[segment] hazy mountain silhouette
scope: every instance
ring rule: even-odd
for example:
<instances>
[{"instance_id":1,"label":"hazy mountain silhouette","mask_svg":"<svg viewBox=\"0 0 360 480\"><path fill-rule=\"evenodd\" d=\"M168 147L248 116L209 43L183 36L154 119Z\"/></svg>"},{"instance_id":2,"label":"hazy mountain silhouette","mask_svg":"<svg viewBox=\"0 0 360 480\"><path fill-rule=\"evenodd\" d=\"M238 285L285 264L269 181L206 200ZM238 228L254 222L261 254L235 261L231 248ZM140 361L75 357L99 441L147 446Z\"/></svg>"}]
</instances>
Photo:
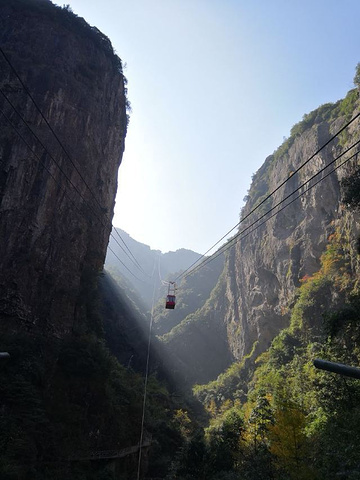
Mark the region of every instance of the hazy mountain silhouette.
<instances>
[{"instance_id":1,"label":"hazy mountain silhouette","mask_svg":"<svg viewBox=\"0 0 360 480\"><path fill-rule=\"evenodd\" d=\"M130 282L140 297L146 309L151 309L154 287L155 285L155 302L166 295L166 287L162 286L162 281L173 280L182 271L186 269L193 263L200 258L201 255L188 249L181 249L164 253L159 250L152 250L149 246L135 240L128 234L117 227L110 238L105 265L105 269L109 271L113 276L120 275ZM134 256L139 265L135 264ZM132 255L128 252L131 251Z\"/></svg>"}]
</instances>

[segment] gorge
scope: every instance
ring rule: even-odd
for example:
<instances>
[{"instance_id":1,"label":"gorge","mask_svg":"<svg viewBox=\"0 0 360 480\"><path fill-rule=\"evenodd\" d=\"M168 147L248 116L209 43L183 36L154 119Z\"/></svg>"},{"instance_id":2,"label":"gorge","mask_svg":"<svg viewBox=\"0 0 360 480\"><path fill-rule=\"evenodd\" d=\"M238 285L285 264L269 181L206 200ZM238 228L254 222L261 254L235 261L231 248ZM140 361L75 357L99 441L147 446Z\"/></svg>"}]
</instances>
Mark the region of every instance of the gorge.
<instances>
[{"instance_id":1,"label":"gorge","mask_svg":"<svg viewBox=\"0 0 360 480\"><path fill-rule=\"evenodd\" d=\"M74 14L68 6L59 7L46 0L0 0L0 249L0 351L10 353L10 359L0 361L0 477L8 480L47 479L132 480L136 478L189 480L292 479L359 478L360 386L354 381L315 371L313 359L319 357L356 366L360 363L359 272L359 168L358 151L360 66L356 69L355 86L344 99L318 107L293 126L290 135L253 176L237 232L215 255L202 259L204 265L185 275L181 273L201 255L184 249L162 255L112 227L118 168L122 160L128 123L127 87L120 58L115 54L108 38ZM119 265L119 234L151 277L145 294L141 281L132 280ZM161 283L179 276L177 309L164 313ZM152 290L158 303L151 309Z\"/></svg>"}]
</instances>

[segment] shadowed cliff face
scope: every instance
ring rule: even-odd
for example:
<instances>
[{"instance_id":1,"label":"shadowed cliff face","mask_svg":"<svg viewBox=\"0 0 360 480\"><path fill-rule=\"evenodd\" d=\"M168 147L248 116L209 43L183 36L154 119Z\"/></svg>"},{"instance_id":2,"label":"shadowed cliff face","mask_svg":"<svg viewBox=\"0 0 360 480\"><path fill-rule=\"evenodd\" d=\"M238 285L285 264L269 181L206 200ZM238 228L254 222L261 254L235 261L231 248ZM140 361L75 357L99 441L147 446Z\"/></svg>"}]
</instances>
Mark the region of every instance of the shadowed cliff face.
<instances>
[{"instance_id":1,"label":"shadowed cliff face","mask_svg":"<svg viewBox=\"0 0 360 480\"><path fill-rule=\"evenodd\" d=\"M126 131L126 101L120 60L114 54L109 41L101 33L67 11L54 6L49 2L0 0L0 43L2 48L65 148L67 153L61 148L9 65L0 53L0 118L0 313L2 327L12 329L35 326L62 334L72 328L75 320L80 320L84 306L80 294L82 279L102 268L109 236L117 184L117 172L122 156ZM21 118L25 120L37 137L32 134Z\"/></svg>"}]
</instances>

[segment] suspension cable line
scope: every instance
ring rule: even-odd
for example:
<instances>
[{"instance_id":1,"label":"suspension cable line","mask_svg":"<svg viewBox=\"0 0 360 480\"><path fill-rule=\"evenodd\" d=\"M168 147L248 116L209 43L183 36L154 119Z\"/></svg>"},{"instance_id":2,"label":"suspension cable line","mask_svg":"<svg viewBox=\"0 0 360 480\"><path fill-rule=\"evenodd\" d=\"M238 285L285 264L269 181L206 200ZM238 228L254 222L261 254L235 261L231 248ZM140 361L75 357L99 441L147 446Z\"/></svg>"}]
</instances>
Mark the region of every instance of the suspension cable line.
<instances>
[{"instance_id":1,"label":"suspension cable line","mask_svg":"<svg viewBox=\"0 0 360 480\"><path fill-rule=\"evenodd\" d=\"M208 263L212 261L220 255L232 247L239 240L245 238L265 223L283 210L289 205L306 193L315 186L331 174L335 172L339 168L358 155L360 150L354 154L338 166L333 169L327 174L312 185L290 202L274 213L258 225L257 225L249 232L244 235L243 234L253 226L260 220L269 214L269 213L299 190L299 188L297 189L272 208L243 230L235 235L229 242L229 243L222 246L221 249L212 256L207 258L203 263L195 268L185 276L185 278L189 275L197 271ZM329 166L335 162L333 161L329 164L303 184L300 188L306 184ZM347 152L343 152L340 156L335 159L336 161ZM360 140L347 150L347 151L354 146L360 142ZM241 234L242 236L238 238Z\"/></svg>"},{"instance_id":2,"label":"suspension cable line","mask_svg":"<svg viewBox=\"0 0 360 480\"><path fill-rule=\"evenodd\" d=\"M44 150L49 156L53 161L59 170L70 184L83 200L85 205L97 216L99 221L102 222L102 220L94 210L92 210L88 203L82 194L66 173L64 171L56 160L35 133L31 129L27 124L26 120L22 116L12 104L12 102L8 100L6 96L0 88L0 92L5 98L29 129ZM49 169L42 160L41 158L24 137L19 130L0 107L0 112L5 119L29 149L32 153L39 161L39 162L48 173L58 186L62 186L56 179ZM108 247L117 258L122 264L134 277L140 281L142 281L134 274L130 270L120 259L110 247ZM122 246L115 237L114 237L110 231L110 235L114 238L114 240L118 245L124 252L126 255L126 252ZM83 214L73 200L67 195L71 202L79 212L82 217ZM108 228L108 225L102 224L104 228ZM64 187L63 190L66 195L66 187Z\"/></svg>"},{"instance_id":3,"label":"suspension cable line","mask_svg":"<svg viewBox=\"0 0 360 480\"><path fill-rule=\"evenodd\" d=\"M149 328L149 331L145 372L143 403L142 410L141 425L139 445L138 469L137 472L137 480L140 480L142 452L143 439L144 435L145 416L147 396L148 379L149 375L150 355L151 342L153 321L154 317L155 296L156 288L156 283L154 278L155 272L155 260L154 258L153 281L153 291L151 312ZM158 260L160 265L160 254Z\"/></svg>"},{"instance_id":4,"label":"suspension cable line","mask_svg":"<svg viewBox=\"0 0 360 480\"><path fill-rule=\"evenodd\" d=\"M54 157L48 150L42 141L34 131L26 120L7 96L0 87L0 93L11 107L14 110L21 120L51 159L65 178L78 194L82 199L87 206L94 214L105 229L110 229L109 234L114 240L117 245L124 251L125 254L133 264L134 262L124 248L114 236L111 231L112 225L108 223L104 223L103 219L98 212L92 209L89 203L81 192L57 161ZM2 114L7 121L12 127L23 141L34 154L33 149L21 134L17 128L5 113L1 111ZM137 261L136 261L135 265L139 270L140 268L142 273L148 276L141 267ZM121 240L125 243L121 236L118 234ZM115 227L114 226L114 230L117 231ZM105 222L107 219L105 217ZM128 248L126 244L124 245Z\"/></svg>"},{"instance_id":5,"label":"suspension cable line","mask_svg":"<svg viewBox=\"0 0 360 480\"><path fill-rule=\"evenodd\" d=\"M203 267L231 248L240 240L248 236L275 216L297 200L306 193L338 169L347 163L359 154L360 150L337 166L317 181L302 192L292 200L263 221L259 224L255 226L254 225L266 216L277 207L301 188L308 183L315 177L340 158L350 149L360 143L360 140L359 140L325 167L303 184L297 189L276 205L243 230L239 232L226 244L222 247L213 255L204 260L202 263L186 274L183 278L195 273ZM243 235L247 230L254 226L254 228Z\"/></svg>"},{"instance_id":6,"label":"suspension cable line","mask_svg":"<svg viewBox=\"0 0 360 480\"><path fill-rule=\"evenodd\" d=\"M6 115L0 107L0 112L10 125L15 131L21 139L26 145L42 166L48 173L52 179L62 190L62 191L67 197L78 212L83 217L83 213L80 209L76 203L68 194L67 188L62 186L62 185L55 177L43 161L36 151L33 150L33 149L17 128ZM139 280L142 281L131 272L125 264L121 260L111 248L112 247L108 247L119 261L121 262L126 269Z\"/></svg>"},{"instance_id":7,"label":"suspension cable line","mask_svg":"<svg viewBox=\"0 0 360 480\"><path fill-rule=\"evenodd\" d=\"M324 144L294 171L282 182L271 192L258 204L247 214L233 227L214 244L182 273L178 275L175 280L183 277L191 268L202 260L206 255L208 253L223 240L252 214L272 196L283 186L289 181L317 155L337 137L341 133L352 123L360 116L360 112L359 112L339 130Z\"/></svg>"},{"instance_id":8,"label":"suspension cable line","mask_svg":"<svg viewBox=\"0 0 360 480\"><path fill-rule=\"evenodd\" d=\"M61 187L62 185L57 181L55 177L49 169L42 160L40 156L33 149L17 128L7 116L1 108L0 107L0 112L10 125L15 131L20 138L25 144L29 149L33 155L37 158L39 162L42 166L48 173L57 185ZM73 199L70 198L67 194L66 187L62 188L62 190L68 198L73 205L78 211L81 215L79 208L76 204Z\"/></svg>"},{"instance_id":9,"label":"suspension cable line","mask_svg":"<svg viewBox=\"0 0 360 480\"><path fill-rule=\"evenodd\" d=\"M22 80L20 76L0 45L0 52L3 56L5 60L8 64L10 68L19 81L24 90L31 100L36 109L57 141L63 151L76 171L83 182L94 198L101 211L102 207L101 205L92 191L92 190L79 170L75 163L74 163L67 150L62 143L38 105L33 96L27 87Z\"/></svg>"},{"instance_id":10,"label":"suspension cable line","mask_svg":"<svg viewBox=\"0 0 360 480\"><path fill-rule=\"evenodd\" d=\"M108 251L109 249L116 258L125 268L134 278L141 282L146 283L148 282L146 282L135 275L126 265L114 251L108 244Z\"/></svg>"}]
</instances>

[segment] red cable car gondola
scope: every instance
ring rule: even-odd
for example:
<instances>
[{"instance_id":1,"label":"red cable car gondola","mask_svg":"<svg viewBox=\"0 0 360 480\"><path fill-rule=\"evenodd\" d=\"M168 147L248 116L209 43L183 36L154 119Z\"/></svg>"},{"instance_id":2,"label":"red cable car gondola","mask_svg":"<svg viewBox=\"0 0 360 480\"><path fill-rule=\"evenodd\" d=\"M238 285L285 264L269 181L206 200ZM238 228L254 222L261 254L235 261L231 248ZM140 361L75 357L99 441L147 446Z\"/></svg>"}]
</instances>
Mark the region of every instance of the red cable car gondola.
<instances>
[{"instance_id":1,"label":"red cable car gondola","mask_svg":"<svg viewBox=\"0 0 360 480\"><path fill-rule=\"evenodd\" d=\"M168 286L168 293L166 299L166 303L165 308L168 309L173 309L175 308L176 300L176 286L175 282L170 282Z\"/></svg>"}]
</instances>

